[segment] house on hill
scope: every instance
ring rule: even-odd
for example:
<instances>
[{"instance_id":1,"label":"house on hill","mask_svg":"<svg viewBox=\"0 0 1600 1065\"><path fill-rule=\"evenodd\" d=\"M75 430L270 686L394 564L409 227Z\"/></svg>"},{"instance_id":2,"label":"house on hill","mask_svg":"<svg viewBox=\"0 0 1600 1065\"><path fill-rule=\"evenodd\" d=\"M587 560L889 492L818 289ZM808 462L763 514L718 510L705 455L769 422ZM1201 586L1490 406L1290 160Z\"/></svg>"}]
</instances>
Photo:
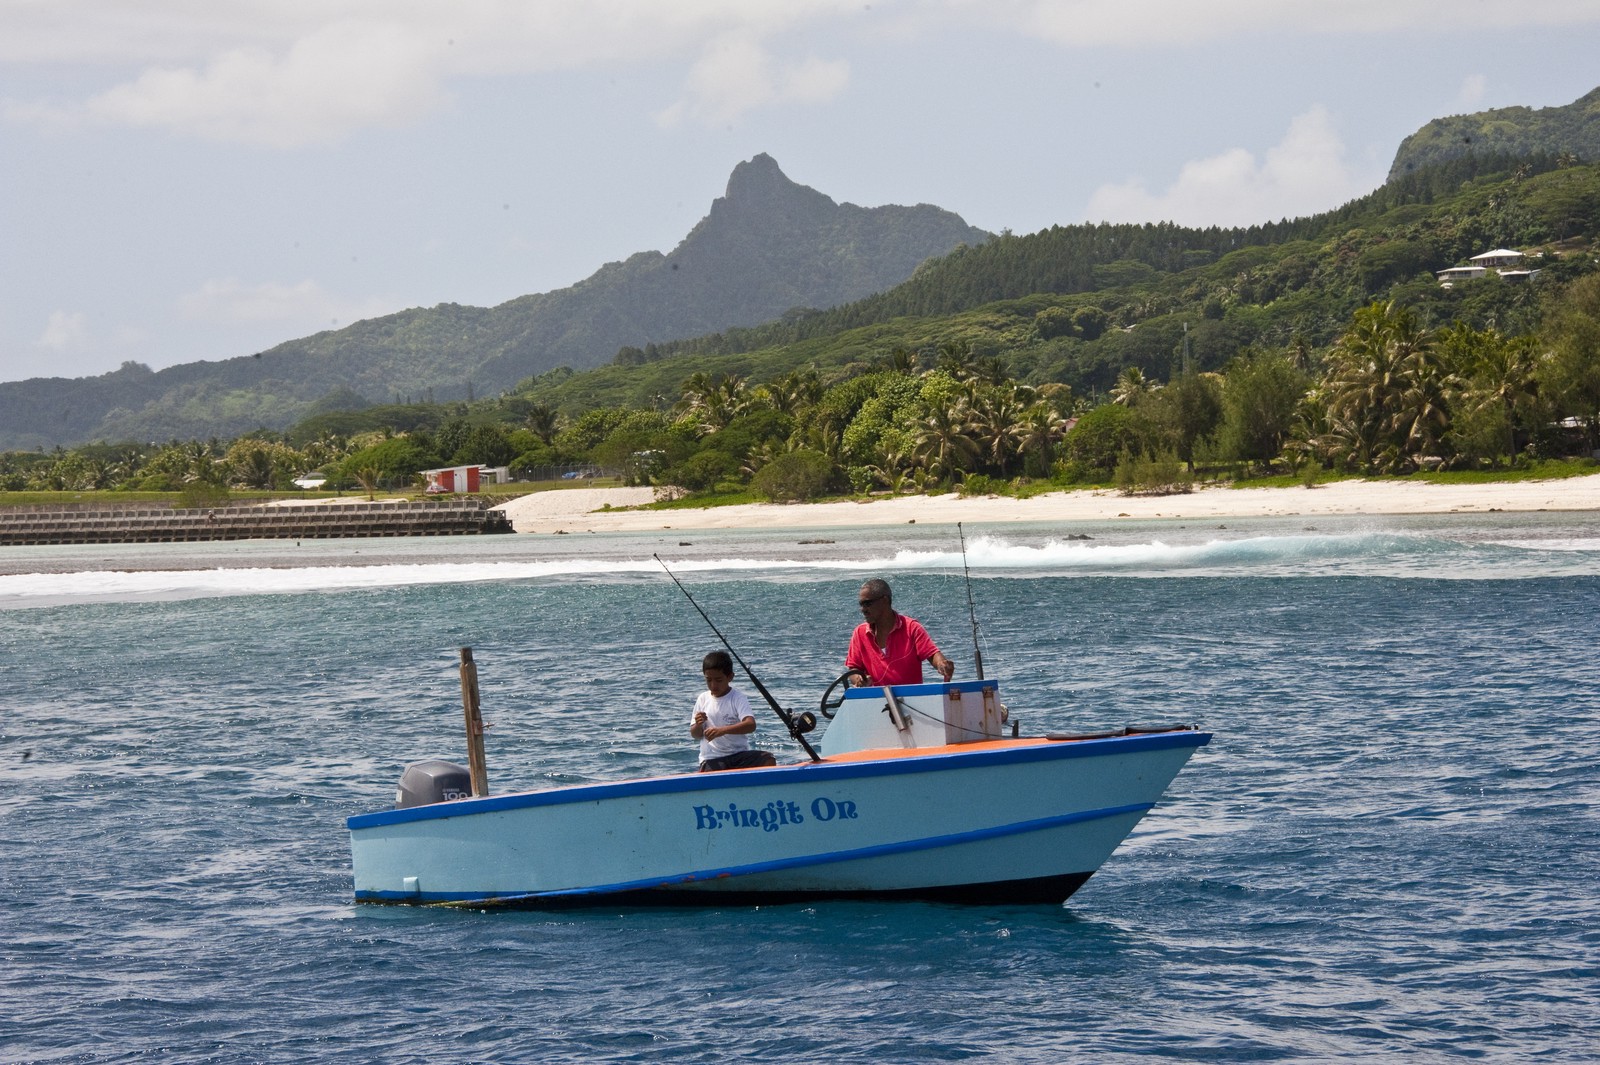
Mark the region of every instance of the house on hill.
<instances>
[{"instance_id":1,"label":"house on hill","mask_svg":"<svg viewBox=\"0 0 1600 1065\"><path fill-rule=\"evenodd\" d=\"M1524 253L1509 249L1495 249L1469 258L1470 265L1453 267L1437 272L1441 287L1449 288L1456 282L1485 277L1492 271L1504 280L1511 281L1529 280L1538 275L1539 270L1522 268L1522 264L1526 257Z\"/></svg>"}]
</instances>

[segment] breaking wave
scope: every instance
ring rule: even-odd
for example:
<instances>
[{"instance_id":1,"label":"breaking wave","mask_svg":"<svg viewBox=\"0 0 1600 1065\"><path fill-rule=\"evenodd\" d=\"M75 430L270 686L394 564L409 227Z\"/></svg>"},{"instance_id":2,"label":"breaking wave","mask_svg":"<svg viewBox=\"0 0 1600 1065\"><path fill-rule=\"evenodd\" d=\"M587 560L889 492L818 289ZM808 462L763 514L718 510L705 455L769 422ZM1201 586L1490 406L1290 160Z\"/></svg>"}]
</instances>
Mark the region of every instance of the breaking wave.
<instances>
[{"instance_id":1,"label":"breaking wave","mask_svg":"<svg viewBox=\"0 0 1600 1065\"><path fill-rule=\"evenodd\" d=\"M1158 578L1248 576L1283 577L1369 576L1451 579L1509 579L1600 574L1600 535L1463 539L1430 533L1376 531L1328 534L1201 536L1106 539L985 534L967 539L965 549L924 534L916 541L841 546L825 541L775 547L727 540L681 545L665 559L674 573L702 581L723 579L791 581L851 574L969 571L976 577L1111 576ZM615 541L593 556L542 557L542 540L516 545L523 557L488 560L469 556L445 561L366 562L332 544L313 565L225 565L204 569L177 569L147 564L139 568L0 574L0 608L282 594L333 593L366 589L445 584L562 581L613 582L662 578L663 571L650 546ZM440 553L470 554L459 546Z\"/></svg>"}]
</instances>

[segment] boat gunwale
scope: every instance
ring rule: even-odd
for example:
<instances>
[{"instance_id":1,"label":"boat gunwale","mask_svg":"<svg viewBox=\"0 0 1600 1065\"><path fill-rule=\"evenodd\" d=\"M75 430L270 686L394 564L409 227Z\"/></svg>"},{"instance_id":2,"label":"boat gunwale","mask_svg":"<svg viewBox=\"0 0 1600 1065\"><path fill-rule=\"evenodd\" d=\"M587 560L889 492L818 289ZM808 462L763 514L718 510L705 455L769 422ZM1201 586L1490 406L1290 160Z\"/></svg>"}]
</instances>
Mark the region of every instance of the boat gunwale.
<instances>
[{"instance_id":1,"label":"boat gunwale","mask_svg":"<svg viewBox=\"0 0 1600 1065\"><path fill-rule=\"evenodd\" d=\"M793 783L800 773L806 782L946 771L960 764L976 767L1202 746L1210 742L1212 734L1192 728L1176 728L1166 731L1077 739L1026 738L997 740L933 748L883 749L827 757L820 761L710 773L693 772L610 782L586 783L351 815L345 824L352 833L404 824L539 807L647 796Z\"/></svg>"}]
</instances>

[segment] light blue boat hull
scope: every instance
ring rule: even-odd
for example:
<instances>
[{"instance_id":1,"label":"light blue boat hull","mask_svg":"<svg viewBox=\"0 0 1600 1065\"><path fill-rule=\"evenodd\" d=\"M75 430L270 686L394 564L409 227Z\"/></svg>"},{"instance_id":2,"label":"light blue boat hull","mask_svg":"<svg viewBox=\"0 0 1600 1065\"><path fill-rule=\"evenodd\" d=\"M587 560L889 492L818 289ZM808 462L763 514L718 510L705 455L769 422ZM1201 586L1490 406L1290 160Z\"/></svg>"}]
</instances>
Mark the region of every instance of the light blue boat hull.
<instances>
[{"instance_id":1,"label":"light blue boat hull","mask_svg":"<svg viewBox=\"0 0 1600 1065\"><path fill-rule=\"evenodd\" d=\"M876 750L776 768L685 775L477 798L350 817L356 899L369 902L552 905L584 903L704 904L870 896L915 897L987 902L1061 902L1089 878L1139 822L1209 733L1179 730L1082 740L1000 740L909 750Z\"/></svg>"}]
</instances>

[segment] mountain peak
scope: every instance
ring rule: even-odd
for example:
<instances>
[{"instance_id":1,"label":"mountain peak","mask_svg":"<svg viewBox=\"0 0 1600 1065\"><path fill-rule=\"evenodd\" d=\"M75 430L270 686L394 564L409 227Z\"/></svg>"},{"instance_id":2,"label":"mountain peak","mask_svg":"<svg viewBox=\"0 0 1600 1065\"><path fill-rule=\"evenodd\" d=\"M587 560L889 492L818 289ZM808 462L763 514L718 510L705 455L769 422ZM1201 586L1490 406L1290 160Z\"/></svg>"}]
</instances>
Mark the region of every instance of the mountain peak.
<instances>
[{"instance_id":1,"label":"mountain peak","mask_svg":"<svg viewBox=\"0 0 1600 1065\"><path fill-rule=\"evenodd\" d=\"M38 446L87 439L148 439L236 435L263 424L263 409L278 411L273 429L314 410L318 399L341 388L364 395L390 396L440 392L450 399L472 389L503 389L559 366L581 369L600 365L621 351L773 321L796 307L828 308L884 291L912 276L920 262L990 235L933 206L866 208L834 200L785 176L772 156L762 153L734 167L724 194L670 255L644 250L562 290L520 297L492 309L450 305L406 311L281 344L259 356L188 364L153 373L125 369L103 381L0 383L0 448ZM237 405L238 415L213 404L176 414L170 395L186 395L198 388L220 397L249 392L261 401Z\"/></svg>"},{"instance_id":2,"label":"mountain peak","mask_svg":"<svg viewBox=\"0 0 1600 1065\"><path fill-rule=\"evenodd\" d=\"M784 174L776 160L766 153L759 153L749 160L738 163L730 175L725 194L729 198L748 195L760 195L785 186L794 186L793 182Z\"/></svg>"},{"instance_id":3,"label":"mountain peak","mask_svg":"<svg viewBox=\"0 0 1600 1065\"><path fill-rule=\"evenodd\" d=\"M730 176L724 196L713 203L712 215L732 209L738 215L775 215L782 217L833 209L837 206L831 198L813 189L796 183L784 174L776 160L766 153L759 153L750 160L738 163Z\"/></svg>"}]
</instances>

